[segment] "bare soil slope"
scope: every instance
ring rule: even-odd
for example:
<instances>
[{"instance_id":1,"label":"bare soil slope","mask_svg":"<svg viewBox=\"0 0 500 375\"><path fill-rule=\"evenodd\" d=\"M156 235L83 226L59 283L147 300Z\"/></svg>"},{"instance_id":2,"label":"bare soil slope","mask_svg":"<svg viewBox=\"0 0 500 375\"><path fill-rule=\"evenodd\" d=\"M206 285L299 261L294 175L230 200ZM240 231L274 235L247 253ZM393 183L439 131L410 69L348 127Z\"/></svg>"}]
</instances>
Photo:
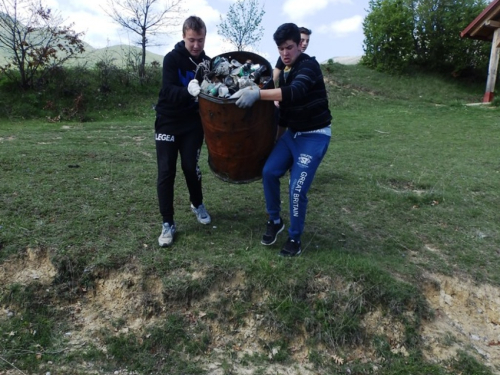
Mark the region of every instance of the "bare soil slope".
<instances>
[{"instance_id":1,"label":"bare soil slope","mask_svg":"<svg viewBox=\"0 0 500 375\"><path fill-rule=\"evenodd\" d=\"M257 352L272 357L278 349L270 348L266 353L262 353L262 340L270 340L273 332L263 325L262 317L250 313L245 318L244 328L236 329L222 322L208 320L200 307L211 301L215 301L223 294L237 298L240 288L245 282L245 274L239 274L198 301L193 301L191 307L166 304L162 297L162 281L155 277L144 277L139 265L131 264L119 271L112 271L98 279L94 290L83 293L82 298L72 304L61 302L58 308L66 312L73 328L65 334L69 337L68 350L77 350L90 342L105 351L105 347L100 342L97 334L101 328L113 329L112 323L118 319L124 323L115 333L136 333L140 337L146 326L160 322L170 312L182 313L193 322L203 318L210 328L213 338L210 353L206 358L199 358L210 375L224 374L223 364L226 345L231 342L240 357ZM435 319L424 323L421 329L421 336L428 345L425 354L429 362L441 362L453 358L460 349L474 349L478 359L496 371L500 366L500 289L489 285L477 285L469 281L427 273L424 277L426 299L435 312ZM49 289L57 272L46 252L29 248L24 257L13 258L0 265L0 289L14 283L25 285L37 282ZM363 323L368 332L383 334L390 338L393 351L406 355L406 350L403 344L404 330L401 324L390 320L379 311L373 311L366 315ZM305 333L298 333L294 347L295 366L291 367L273 365L266 370L266 374L313 374L312 367L308 360L308 350L305 345L306 337ZM340 362L360 360L372 363L376 367L380 360L370 348L361 347L350 353L349 358L342 358L331 352L332 359ZM231 365L238 374L252 374L252 369L240 365L236 357ZM99 372L92 364L75 364L82 373L94 374ZM7 306L1 306L0 319L7 319L17 313ZM326 277L316 280L328 287L335 287L335 283ZM115 374L129 373L124 369L116 369ZM192 278L203 277L202 272L198 271ZM10 374L20 373L13 369Z\"/></svg>"}]
</instances>

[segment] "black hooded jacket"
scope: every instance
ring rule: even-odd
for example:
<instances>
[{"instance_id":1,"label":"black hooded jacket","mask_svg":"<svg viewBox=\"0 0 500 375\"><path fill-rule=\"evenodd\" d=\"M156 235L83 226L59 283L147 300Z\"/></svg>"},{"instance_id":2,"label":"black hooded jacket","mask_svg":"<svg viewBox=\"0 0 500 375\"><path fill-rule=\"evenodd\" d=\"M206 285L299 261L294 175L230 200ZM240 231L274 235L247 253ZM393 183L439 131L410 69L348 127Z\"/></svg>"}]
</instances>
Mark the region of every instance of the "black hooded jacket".
<instances>
[{"instance_id":1,"label":"black hooded jacket","mask_svg":"<svg viewBox=\"0 0 500 375\"><path fill-rule=\"evenodd\" d=\"M190 81L195 78L196 69L198 64L204 60L210 60L203 51L198 58L193 58L185 47L185 41L180 41L175 45L174 49L165 56L163 61L162 80L162 86L156 108L157 115L156 128L160 127L171 134L178 134L192 129L197 126L201 126L201 122L198 110L198 104L193 96L189 94L187 87Z\"/></svg>"},{"instance_id":2,"label":"black hooded jacket","mask_svg":"<svg viewBox=\"0 0 500 375\"><path fill-rule=\"evenodd\" d=\"M279 109L280 114L279 121L279 125L283 127L287 127L293 131L310 131L319 129L331 125L332 117L329 109L327 93L322 72L319 63L314 58L302 52L292 66L290 71L286 74L285 70L282 70L279 77L279 87L282 91L282 98Z\"/></svg>"}]
</instances>

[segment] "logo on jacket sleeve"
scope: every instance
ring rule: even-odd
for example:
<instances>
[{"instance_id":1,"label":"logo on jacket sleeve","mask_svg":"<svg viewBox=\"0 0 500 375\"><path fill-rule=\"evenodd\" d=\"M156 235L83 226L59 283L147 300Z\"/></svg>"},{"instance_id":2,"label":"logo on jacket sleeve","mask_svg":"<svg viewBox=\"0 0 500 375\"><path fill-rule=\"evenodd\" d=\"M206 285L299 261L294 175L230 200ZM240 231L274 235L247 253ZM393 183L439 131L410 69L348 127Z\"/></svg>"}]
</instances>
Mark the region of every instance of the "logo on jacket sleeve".
<instances>
[{"instance_id":1,"label":"logo on jacket sleeve","mask_svg":"<svg viewBox=\"0 0 500 375\"><path fill-rule=\"evenodd\" d=\"M312 160L312 156L310 155L304 154L300 154L300 155L298 158L298 163L297 161L298 166L302 167L303 168L308 168L308 166L311 162Z\"/></svg>"},{"instance_id":2,"label":"logo on jacket sleeve","mask_svg":"<svg viewBox=\"0 0 500 375\"><path fill-rule=\"evenodd\" d=\"M183 86L187 87L190 81L195 78L195 73L192 71L187 71L183 72L179 67L178 72L179 80Z\"/></svg>"}]
</instances>

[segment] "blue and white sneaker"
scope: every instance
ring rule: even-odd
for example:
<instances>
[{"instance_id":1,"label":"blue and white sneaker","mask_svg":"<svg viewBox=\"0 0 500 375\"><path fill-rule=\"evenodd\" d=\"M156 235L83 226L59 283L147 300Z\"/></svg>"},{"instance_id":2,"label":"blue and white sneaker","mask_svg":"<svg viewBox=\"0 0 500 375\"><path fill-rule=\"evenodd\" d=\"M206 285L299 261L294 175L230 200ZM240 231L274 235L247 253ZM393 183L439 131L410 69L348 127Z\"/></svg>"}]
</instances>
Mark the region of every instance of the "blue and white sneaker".
<instances>
[{"instance_id":1,"label":"blue and white sneaker","mask_svg":"<svg viewBox=\"0 0 500 375\"><path fill-rule=\"evenodd\" d=\"M159 245L161 247L165 247L169 246L173 243L174 237L176 230L175 224L170 225L169 223L165 222L162 226L162 230L161 234L158 239Z\"/></svg>"},{"instance_id":2,"label":"blue and white sneaker","mask_svg":"<svg viewBox=\"0 0 500 375\"><path fill-rule=\"evenodd\" d=\"M211 222L211 218L206 209L204 205L205 204L200 204L197 208L192 204L191 203L191 208L192 212L196 215L197 220L202 224L208 224Z\"/></svg>"}]
</instances>

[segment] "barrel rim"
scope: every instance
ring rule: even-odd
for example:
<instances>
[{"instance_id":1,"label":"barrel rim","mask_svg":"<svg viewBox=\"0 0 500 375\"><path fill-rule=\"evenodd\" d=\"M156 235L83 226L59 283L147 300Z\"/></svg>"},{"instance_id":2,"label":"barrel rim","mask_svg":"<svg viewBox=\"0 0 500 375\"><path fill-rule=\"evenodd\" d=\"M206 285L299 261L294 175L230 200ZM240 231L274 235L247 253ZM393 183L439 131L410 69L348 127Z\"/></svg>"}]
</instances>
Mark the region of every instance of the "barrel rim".
<instances>
[{"instance_id":1,"label":"barrel rim","mask_svg":"<svg viewBox=\"0 0 500 375\"><path fill-rule=\"evenodd\" d=\"M232 99L226 98L222 98L207 94L203 93L200 93L199 96L200 97L202 98L218 104L234 104L237 100L236 98Z\"/></svg>"}]
</instances>

